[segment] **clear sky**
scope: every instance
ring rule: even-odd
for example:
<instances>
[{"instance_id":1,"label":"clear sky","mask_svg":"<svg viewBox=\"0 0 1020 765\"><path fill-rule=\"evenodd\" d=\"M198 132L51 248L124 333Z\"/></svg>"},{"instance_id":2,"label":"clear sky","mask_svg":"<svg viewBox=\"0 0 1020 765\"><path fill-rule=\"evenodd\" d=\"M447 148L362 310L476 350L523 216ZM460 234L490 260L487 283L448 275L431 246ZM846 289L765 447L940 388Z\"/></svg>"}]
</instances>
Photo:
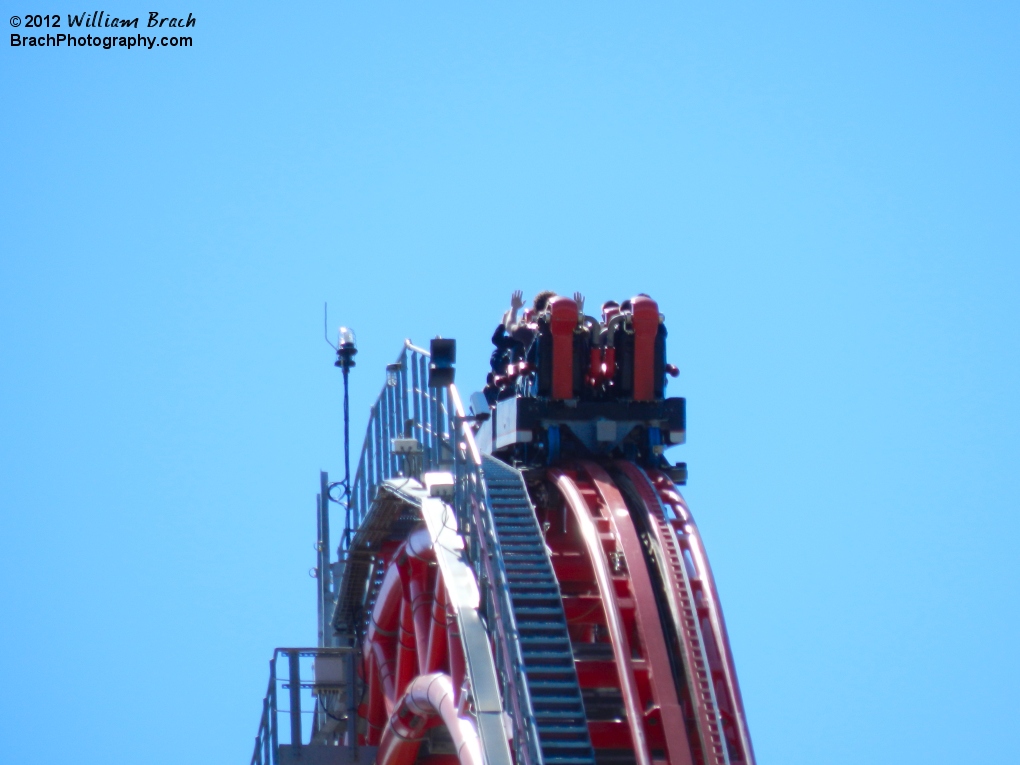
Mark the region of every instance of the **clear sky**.
<instances>
[{"instance_id":1,"label":"clear sky","mask_svg":"<svg viewBox=\"0 0 1020 765\"><path fill-rule=\"evenodd\" d=\"M940 2L556 3L198 3L160 7L162 15L196 16L192 49L13 48L0 38L0 733L6 763L247 763L274 646L315 643L314 502L320 468L341 472L340 379L322 335L322 307L357 331L361 350L352 383L354 441L403 338L456 337L461 388L478 388L488 360L488 338L513 289L583 291L592 302L650 292L668 317L670 357L683 371L669 393L688 396L689 444L669 454L690 464L689 497L716 571L760 764L1011 762L1020 746L1017 463L1020 414L1020 174L1020 14L1013 3ZM83 12L77 5L0 0L1 16ZM141 35L151 7L124 1L95 9L140 20Z\"/></svg>"}]
</instances>

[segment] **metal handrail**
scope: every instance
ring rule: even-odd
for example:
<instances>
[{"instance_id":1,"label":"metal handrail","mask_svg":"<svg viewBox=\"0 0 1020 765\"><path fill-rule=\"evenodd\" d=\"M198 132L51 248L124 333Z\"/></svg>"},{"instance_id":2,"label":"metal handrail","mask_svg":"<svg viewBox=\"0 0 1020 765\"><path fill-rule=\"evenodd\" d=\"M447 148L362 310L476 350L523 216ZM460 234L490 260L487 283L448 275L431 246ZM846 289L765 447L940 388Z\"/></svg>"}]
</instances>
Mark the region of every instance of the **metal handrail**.
<instances>
[{"instance_id":1,"label":"metal handrail","mask_svg":"<svg viewBox=\"0 0 1020 765\"><path fill-rule=\"evenodd\" d=\"M290 733L290 746L297 747L308 745L303 739L301 714L318 714L318 708L302 710L300 697L301 689L318 689L314 681L302 681L299 662L301 657L350 656L355 652L353 648L276 648L270 663L270 677L266 695L263 700L262 714L250 765L279 765L279 710L277 700L279 681L277 670L277 660L282 656L286 659L288 671L285 683L289 693L288 709L282 710L287 714ZM317 725L313 719L311 734L315 735ZM356 746L356 737L352 745Z\"/></svg>"},{"instance_id":2,"label":"metal handrail","mask_svg":"<svg viewBox=\"0 0 1020 765\"><path fill-rule=\"evenodd\" d=\"M266 695L263 700L263 709L259 727L255 740L255 746L250 765L275 765L278 761L278 747L276 701L276 651L270 662L270 676Z\"/></svg>"},{"instance_id":3,"label":"metal handrail","mask_svg":"<svg viewBox=\"0 0 1020 765\"><path fill-rule=\"evenodd\" d=\"M484 602L484 611L489 616L488 631L497 632L508 653L497 649L494 657L500 676L504 698L513 698L518 711L513 720L515 731L513 742L515 761L520 764L541 762L536 721L533 711L520 650L519 634L512 618L494 619L495 614L510 615L513 611L509 588L505 586L509 579L487 499L488 491L482 468L482 459L475 440L470 419L466 415L459 393L454 385L449 385L448 395L461 438L457 445L455 466L456 474L455 508L458 519L458 526L467 537L468 556L474 568ZM494 567L496 582L491 581L488 566Z\"/></svg>"},{"instance_id":4,"label":"metal handrail","mask_svg":"<svg viewBox=\"0 0 1020 765\"><path fill-rule=\"evenodd\" d=\"M430 353L406 340L396 362L388 367L386 384L372 407L364 442L360 455L351 492L351 528L346 530L341 543L341 555L363 520L372 502L375 488L384 481L397 475L401 468L399 457L393 452L392 438L415 437L422 446L422 470L433 470L454 465L453 443L455 431L447 388L432 389L427 386ZM411 432L404 432L409 425Z\"/></svg>"}]
</instances>

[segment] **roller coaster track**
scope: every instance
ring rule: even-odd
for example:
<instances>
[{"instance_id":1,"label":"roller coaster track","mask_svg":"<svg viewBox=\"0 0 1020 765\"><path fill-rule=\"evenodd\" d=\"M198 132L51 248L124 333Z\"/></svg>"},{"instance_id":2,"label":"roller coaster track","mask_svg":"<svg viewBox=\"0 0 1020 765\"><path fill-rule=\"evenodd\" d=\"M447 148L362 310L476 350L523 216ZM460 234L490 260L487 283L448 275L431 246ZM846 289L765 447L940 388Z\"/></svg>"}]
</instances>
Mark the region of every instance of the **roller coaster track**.
<instances>
[{"instance_id":1,"label":"roller coaster track","mask_svg":"<svg viewBox=\"0 0 1020 765\"><path fill-rule=\"evenodd\" d=\"M354 763L364 756L344 752L367 746L377 765L754 765L754 758L718 595L698 529L676 485L664 471L619 459L564 460L524 471L479 451L474 434L475 419L466 414L455 385L428 388L428 353L407 343L372 412L353 488L352 533L335 571L335 587L327 588L333 643L359 658L344 680L354 704L316 712L334 727L313 727L313 740L332 744L306 762ZM268 765L268 735L260 731L253 763Z\"/></svg>"}]
</instances>

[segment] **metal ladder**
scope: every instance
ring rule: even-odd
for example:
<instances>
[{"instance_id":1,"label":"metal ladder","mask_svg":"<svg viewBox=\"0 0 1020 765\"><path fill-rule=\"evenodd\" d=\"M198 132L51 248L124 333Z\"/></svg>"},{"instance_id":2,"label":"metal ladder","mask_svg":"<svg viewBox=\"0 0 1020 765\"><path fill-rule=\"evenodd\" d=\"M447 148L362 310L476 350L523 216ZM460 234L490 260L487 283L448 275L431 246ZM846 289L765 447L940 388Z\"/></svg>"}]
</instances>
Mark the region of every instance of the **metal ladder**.
<instances>
[{"instance_id":1,"label":"metal ladder","mask_svg":"<svg viewBox=\"0 0 1020 765\"><path fill-rule=\"evenodd\" d=\"M488 493L488 505L506 573L506 581L493 584L507 589L517 632L521 659L537 735L541 765L594 765L595 761L559 588L536 516L520 472L486 455L482 466Z\"/></svg>"}]
</instances>

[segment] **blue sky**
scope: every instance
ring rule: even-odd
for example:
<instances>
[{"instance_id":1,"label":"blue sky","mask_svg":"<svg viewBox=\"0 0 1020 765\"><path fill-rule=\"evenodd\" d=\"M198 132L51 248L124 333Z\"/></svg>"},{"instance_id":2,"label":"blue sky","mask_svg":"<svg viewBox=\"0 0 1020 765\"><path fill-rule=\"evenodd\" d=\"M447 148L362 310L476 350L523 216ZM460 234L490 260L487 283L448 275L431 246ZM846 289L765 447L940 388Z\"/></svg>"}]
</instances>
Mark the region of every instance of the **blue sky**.
<instances>
[{"instance_id":1,"label":"blue sky","mask_svg":"<svg viewBox=\"0 0 1020 765\"><path fill-rule=\"evenodd\" d=\"M592 302L650 292L670 322L670 358L682 371L669 392L688 397L689 443L670 455L690 463L689 497L715 568L760 764L1001 761L1018 748L1017 467L1020 408L1018 15L1012 3L641 4L556 2L507 6L443 3L197 4L159 10L196 19L193 49L103 50L0 48L0 647L4 661L0 732L10 762L147 763L248 761L273 647L314 643L314 502L319 468L341 471L340 380L322 336L322 303L329 300L332 323L355 327L361 350L352 382L353 431L359 444L369 406L403 338L457 337L461 388L482 382L489 335L513 289L583 291ZM3 21L13 14L83 11L3 1ZM121 3L107 13L146 18L150 8Z\"/></svg>"}]
</instances>

